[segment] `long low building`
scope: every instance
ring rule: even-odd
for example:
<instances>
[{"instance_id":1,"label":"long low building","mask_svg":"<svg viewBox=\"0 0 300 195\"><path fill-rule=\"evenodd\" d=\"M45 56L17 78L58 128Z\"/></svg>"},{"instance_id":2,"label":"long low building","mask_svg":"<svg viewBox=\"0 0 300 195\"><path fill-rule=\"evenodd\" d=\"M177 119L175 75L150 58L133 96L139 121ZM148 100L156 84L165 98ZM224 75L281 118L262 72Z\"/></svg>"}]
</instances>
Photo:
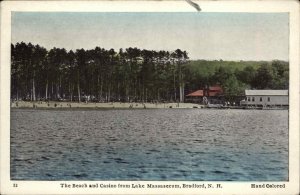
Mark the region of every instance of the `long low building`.
<instances>
[{"instance_id":1,"label":"long low building","mask_svg":"<svg viewBox=\"0 0 300 195\"><path fill-rule=\"evenodd\" d=\"M245 90L245 96L246 96L245 100L243 100L241 101L241 105L250 106L269 107L276 106L288 106L289 104L288 90Z\"/></svg>"}]
</instances>

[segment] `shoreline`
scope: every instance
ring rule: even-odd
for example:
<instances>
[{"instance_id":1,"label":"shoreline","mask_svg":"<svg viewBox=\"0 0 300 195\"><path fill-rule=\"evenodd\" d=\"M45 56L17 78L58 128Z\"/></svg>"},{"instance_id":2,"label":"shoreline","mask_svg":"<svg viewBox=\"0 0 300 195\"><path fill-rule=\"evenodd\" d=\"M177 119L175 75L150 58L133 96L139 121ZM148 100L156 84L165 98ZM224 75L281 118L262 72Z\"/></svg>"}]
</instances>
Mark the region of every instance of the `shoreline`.
<instances>
[{"instance_id":1,"label":"shoreline","mask_svg":"<svg viewBox=\"0 0 300 195\"><path fill-rule=\"evenodd\" d=\"M10 108L19 109L17 108L24 109L43 109L47 110L56 109L65 109L63 110L70 109L191 109L195 108L202 109L225 109L260 110L289 110L285 107L272 107L268 108L256 107L234 106L212 106L212 107L205 105L193 103L142 103L132 102L134 103L112 102L101 103L93 102L80 102L82 103L74 102L69 102L51 101L47 102L43 101L15 101L10 104Z\"/></svg>"},{"instance_id":2,"label":"shoreline","mask_svg":"<svg viewBox=\"0 0 300 195\"><path fill-rule=\"evenodd\" d=\"M47 102L43 101L38 101L34 102L28 101L16 101L11 103L11 108L21 108L54 109L59 109L61 108L68 109L78 108L78 109L82 108L101 109L156 109L154 108L160 109L175 108L179 109L186 108L204 108L204 105L197 104L191 103L140 103L132 102L134 103L112 102L103 103L89 102L88 103L82 102L81 103L75 102L67 102L51 101Z\"/></svg>"}]
</instances>

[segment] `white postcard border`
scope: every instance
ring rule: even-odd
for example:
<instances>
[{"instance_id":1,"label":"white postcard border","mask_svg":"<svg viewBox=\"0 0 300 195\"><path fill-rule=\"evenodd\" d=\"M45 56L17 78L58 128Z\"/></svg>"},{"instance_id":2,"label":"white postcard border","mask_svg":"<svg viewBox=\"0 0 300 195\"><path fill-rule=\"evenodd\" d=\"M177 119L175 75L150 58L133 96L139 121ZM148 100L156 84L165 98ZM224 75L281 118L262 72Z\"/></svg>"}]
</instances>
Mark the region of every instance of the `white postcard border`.
<instances>
[{"instance_id":1,"label":"white postcard border","mask_svg":"<svg viewBox=\"0 0 300 195\"><path fill-rule=\"evenodd\" d=\"M290 61L290 89L289 93L290 97L289 124L289 181L285 182L218 182L214 181L210 182L197 181L14 181L10 180L10 83L10 55L11 33L11 12L16 11L35 11L50 12L57 11L61 12L65 11L70 12L196 12L196 10L184 1L116 1L89 1L84 2L80 1L51 1L45 2L23 1L16 2L12 1L1 2L1 45L0 100L1 156L1 193L6 194L97 194L101 193L108 194L221 194L262 194L297 194L299 191L299 3L295 1L193 1L199 4L203 12L288 12L290 16L290 45L289 49ZM179 188L181 189L172 188L170 189L148 188L69 188L61 187L61 184L97 184L139 184L143 185L152 184L191 184L195 183L208 185L211 184L215 188L203 189L197 188L189 189ZM263 189L251 188L251 184L285 184L285 188L265 188ZM221 184L222 188L216 188L217 184Z\"/></svg>"}]
</instances>

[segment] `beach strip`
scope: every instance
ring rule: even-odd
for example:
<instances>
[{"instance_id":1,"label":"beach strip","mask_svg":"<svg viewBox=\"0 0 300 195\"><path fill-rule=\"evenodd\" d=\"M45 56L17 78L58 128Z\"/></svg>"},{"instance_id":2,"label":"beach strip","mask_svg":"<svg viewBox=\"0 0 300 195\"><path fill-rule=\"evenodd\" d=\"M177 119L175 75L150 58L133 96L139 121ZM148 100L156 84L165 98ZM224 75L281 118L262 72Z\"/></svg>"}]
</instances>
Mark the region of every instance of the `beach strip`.
<instances>
[{"instance_id":1,"label":"beach strip","mask_svg":"<svg viewBox=\"0 0 300 195\"><path fill-rule=\"evenodd\" d=\"M67 102L51 101L47 102L43 101L34 101L36 102L28 101L16 101L11 103L11 107L14 108L47 108L51 109L60 108L102 108L115 109L113 108L120 109L141 109L162 108L203 108L204 106L199 104L189 103L140 103L132 102L134 103L112 102L103 103L89 102Z\"/></svg>"}]
</instances>

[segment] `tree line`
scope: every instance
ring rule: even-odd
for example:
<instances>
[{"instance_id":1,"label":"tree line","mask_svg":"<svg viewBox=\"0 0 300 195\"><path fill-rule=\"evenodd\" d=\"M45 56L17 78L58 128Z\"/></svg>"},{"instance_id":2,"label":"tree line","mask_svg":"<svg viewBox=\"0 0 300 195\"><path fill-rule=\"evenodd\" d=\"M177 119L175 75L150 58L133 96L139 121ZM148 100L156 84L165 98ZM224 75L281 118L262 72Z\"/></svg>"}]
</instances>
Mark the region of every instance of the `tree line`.
<instances>
[{"instance_id":1,"label":"tree line","mask_svg":"<svg viewBox=\"0 0 300 195\"><path fill-rule=\"evenodd\" d=\"M48 50L38 45L28 44L21 42L11 46L11 95L13 99L20 100L58 100L81 101L86 100L106 102L115 101L141 101L145 102L154 100L183 101L184 95L183 83L184 77L182 66L187 63L188 59L187 52L179 49L172 52L164 51L143 50L136 48L131 48L121 49L117 52L113 49L108 50L98 47L90 50L78 49L75 52L71 50L69 51L63 48L55 48Z\"/></svg>"},{"instance_id":2,"label":"tree line","mask_svg":"<svg viewBox=\"0 0 300 195\"><path fill-rule=\"evenodd\" d=\"M288 62L281 61L263 62L234 62L218 60L210 61L203 60L193 61L189 60L188 53L179 49L172 51L166 51L162 50L158 51L148 50L131 47L117 51L113 49L107 50L98 46L89 50L81 49L67 51L65 48L53 48L48 50L41 46L22 42L11 45L11 98L15 100L53 100L109 102L114 101L133 102L165 101L172 102L183 102L186 94L194 90L201 89L215 84L219 84L223 87L226 99L237 95L241 95L244 89L284 89L288 88Z\"/></svg>"}]
</instances>

